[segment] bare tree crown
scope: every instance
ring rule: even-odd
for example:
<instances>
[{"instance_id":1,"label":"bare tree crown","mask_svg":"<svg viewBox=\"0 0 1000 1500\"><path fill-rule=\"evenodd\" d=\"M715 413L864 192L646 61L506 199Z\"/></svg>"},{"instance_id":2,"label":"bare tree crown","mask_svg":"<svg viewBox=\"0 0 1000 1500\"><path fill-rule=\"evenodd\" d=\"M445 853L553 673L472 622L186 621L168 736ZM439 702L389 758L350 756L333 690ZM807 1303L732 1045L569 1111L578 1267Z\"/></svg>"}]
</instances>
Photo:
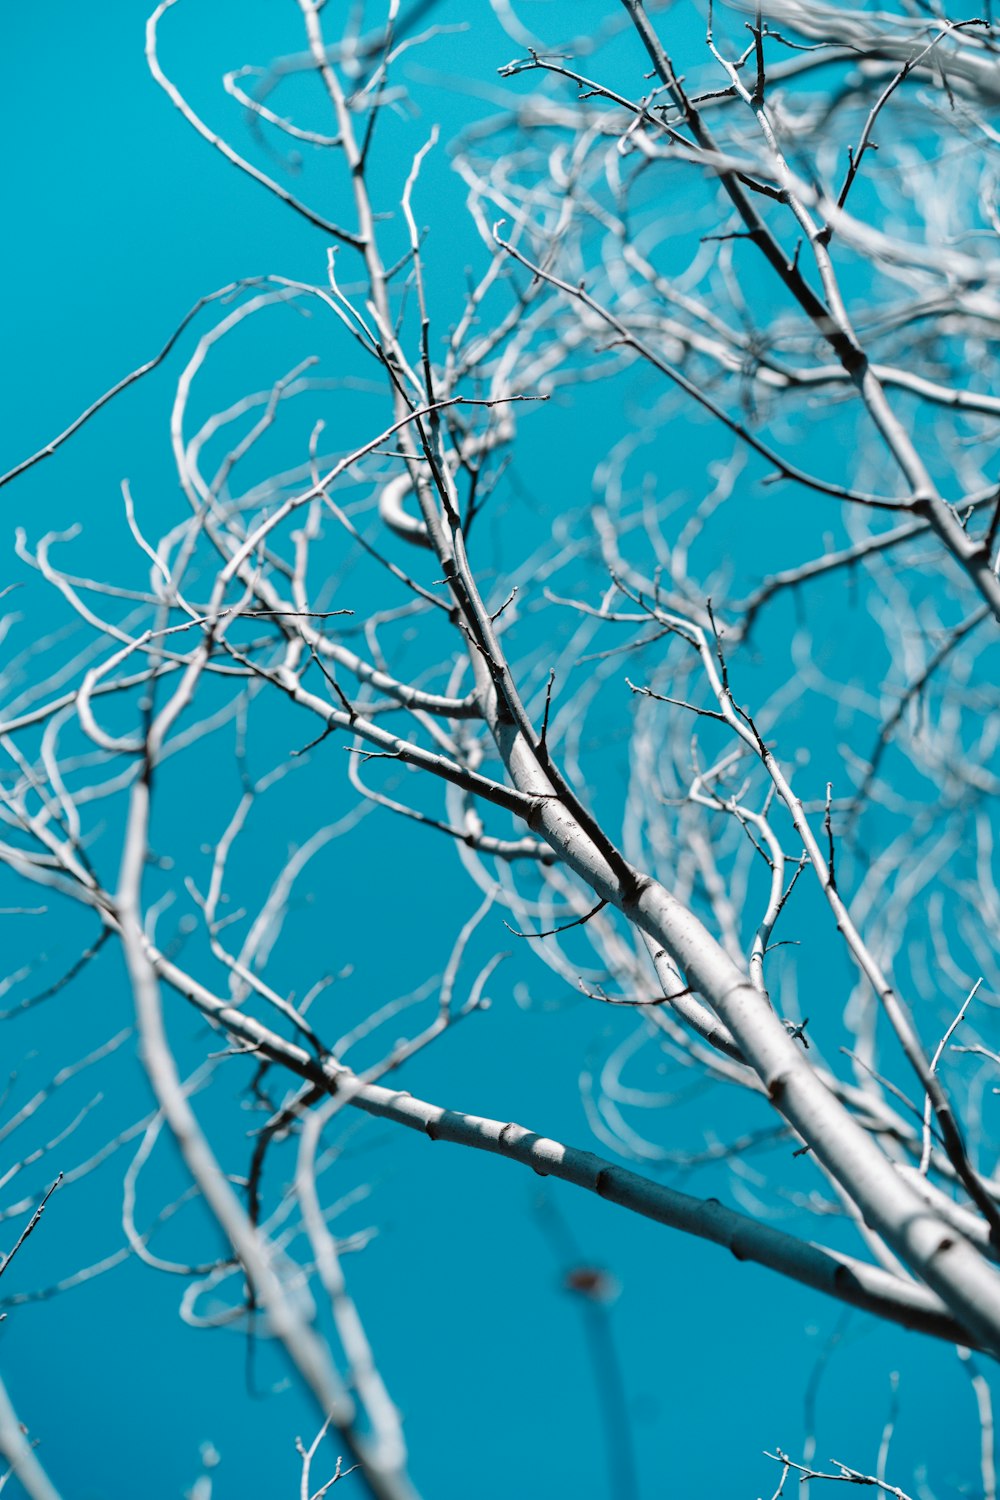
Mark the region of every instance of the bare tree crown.
<instances>
[{"instance_id":1,"label":"bare tree crown","mask_svg":"<svg viewBox=\"0 0 1000 1500\"><path fill-rule=\"evenodd\" d=\"M58 1170L74 1181L112 1154L123 1161L123 1241L104 1263L71 1269L58 1291L133 1257L184 1282L184 1317L275 1340L316 1407L318 1436L300 1447L303 1497L351 1482L386 1500L415 1496L398 1392L379 1373L377 1325L353 1299L343 1263L368 1237L334 1232L344 1154L360 1116L500 1157L763 1266L874 1318L960 1346L983 1436L968 1470L995 1497L988 1363L1000 1354L1000 1191L993 1131L998 969L996 632L1000 623L1000 494L996 465L1000 89L994 24L905 0L887 10L800 4L676 6L610 1L580 36L572 4L540 6L537 37L506 0L490 0L490 30L516 49L453 142L410 106L451 15L447 3L338 8L299 0L300 51L226 74L227 126L194 108L165 0L146 25L146 63L182 126L300 219L314 249L315 280L272 273L207 292L157 352L0 480L16 516L19 476L34 465L71 481L74 435L155 369L171 371L170 449L178 487L169 515L144 501L142 475L122 483L117 517L134 547L127 578L77 564L79 539L23 514L15 548L39 614L11 615L0 729L0 851L14 920L41 925L75 908L87 934L67 966L30 965L2 982L10 1034L43 1036L53 1079L35 1098L8 1100L0 1139L39 1132L5 1174L3 1209L23 1265ZM489 997L564 1010L571 1056L592 1138L563 1139L562 1120L493 1118L469 1064L454 1098L427 1097L428 1050L496 1026ZM586 1318L609 1429L610 1493L638 1493L607 1316L615 1281L567 1252L561 1218L544 1220ZM92 1121L44 1134L52 1104L134 1053L152 1090L149 1112L84 1150ZM327 867L394 956L392 993L351 992L352 948L307 893ZM134 1031L95 1011L85 1056L64 1057L42 1018L75 986L103 973L132 1006ZM465 195L472 269L461 287L435 269L451 234L425 184L445 152ZM777 1482L891 1484L888 1436L873 1472L775 1449ZM222 1237L214 1259L160 1253L162 1231L188 1200L200 1202ZM42 1464L0 1388L0 1447L28 1495L56 1494ZM189 1191L143 1218L138 1187L168 1137L182 1158ZM313 348L233 397L231 379L292 327ZM591 494L567 492L558 460L522 461L562 442L596 455ZM380 850L372 890L351 889L351 849ZM238 1072L253 1127L217 1124ZM323 162L325 197L300 192L297 159ZM425 941L401 942L409 884ZM531 1045L514 1045L505 1068L532 1069ZM334 1478L315 1478L329 1434Z\"/></svg>"}]
</instances>

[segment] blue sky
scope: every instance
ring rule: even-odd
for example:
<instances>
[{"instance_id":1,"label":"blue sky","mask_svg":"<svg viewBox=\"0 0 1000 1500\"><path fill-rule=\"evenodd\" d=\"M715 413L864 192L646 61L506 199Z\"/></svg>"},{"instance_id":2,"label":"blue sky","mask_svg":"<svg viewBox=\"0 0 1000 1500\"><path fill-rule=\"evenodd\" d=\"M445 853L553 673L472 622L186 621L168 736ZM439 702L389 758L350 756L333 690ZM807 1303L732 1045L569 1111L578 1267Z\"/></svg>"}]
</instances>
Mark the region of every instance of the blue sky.
<instances>
[{"instance_id":1,"label":"blue sky","mask_svg":"<svg viewBox=\"0 0 1000 1500\"><path fill-rule=\"evenodd\" d=\"M761 1450L802 1444L804 1387L841 1315L838 1307L709 1248L532 1178L515 1166L369 1125L346 1156L336 1195L368 1183L371 1195L345 1212L346 1232L377 1227L372 1244L345 1263L386 1380L404 1415L416 1483L435 1500L609 1493L598 1408L579 1305L559 1287L563 1266L539 1222L537 1194L549 1193L585 1258L609 1267L623 1288L612 1314L644 1497L762 1496L776 1478ZM271 272L322 280L325 239L234 171L193 134L149 77L142 58L144 6L112 0L95 11L56 0L46 8L8 7L3 16L6 231L0 243L4 288L0 470L41 445L101 390L152 354L197 297L237 278ZM176 1316L183 1284L133 1263L50 1302L13 1309L0 1331L0 1370L63 1495L88 1500L179 1497L199 1473L199 1444L213 1442L222 1459L211 1475L215 1500L297 1494L296 1435L311 1437L315 1420L276 1358L264 1348L248 1395L245 1340L237 1333L192 1330ZM454 927L478 904L451 847L377 812L317 864L311 903L294 912L289 940L300 981L335 962L356 966L342 1002L348 1015L407 990L445 964ZM38 534L82 521L76 564L126 576L135 564L117 486L128 475L152 533L180 507L166 431L176 359L94 421L69 448L0 494L6 557L0 583L24 582L24 611L42 595L12 554L14 527ZM578 1072L628 1027L582 1003L527 1010L515 1000L517 965L491 988L495 1006L421 1057L404 1081L418 1095L588 1144ZM903 1370L896 1456L902 1485L924 1461L939 1498L959 1494L976 1473L974 1403L954 1353L854 1315L820 1387L818 1456L873 1467L896 1368ZM162 61L204 112L249 151L243 122L217 82L224 70L301 47L296 6L182 1L163 23ZM526 418L516 465L533 494L497 518L491 560L500 572L549 526L547 504L584 504L603 442L596 399L586 394ZM5 1028L4 1068L18 1068L22 1094L128 1022L130 1002L120 961L108 952L50 1005ZM12 1276L17 1291L44 1284L120 1244L121 1154L91 1178L59 1193ZM449 75L489 89L515 49L483 5L470 30L432 42L412 75L419 136L436 120L446 138L482 107L472 94L448 89ZM443 149L431 159L421 184L431 305L443 326L453 317L461 271L480 251ZM237 786L211 780L177 796L186 824L163 830L180 860L216 840ZM142 1076L126 1043L101 1082L116 1129L150 1108ZM315 332L276 319L272 343L245 356L279 374ZM279 804L255 824L247 884L279 854L287 838ZM69 910L45 936L57 968L94 934ZM326 820L350 804L349 788L324 773L306 781ZM182 1184L178 1167L162 1148L148 1192L151 1212ZM687 1107L720 1134L730 1120L726 1098L709 1089ZM401 178L394 127L374 171L389 200ZM193 1016L172 1016L180 1056L200 1056L205 1038ZM10 968L38 946L28 919L9 935ZM176 1243L216 1244L193 1210ZM239 393L242 353L219 363L221 386ZM242 1129L235 1076L225 1096L225 1130ZM349 430L361 400L346 394L329 419ZM341 350L317 322L326 367L337 370ZM471 8L446 0L441 20L467 20ZM684 37L695 35L686 5L675 8ZM294 734L283 722L261 757ZM573 24L605 6L576 5Z\"/></svg>"}]
</instances>

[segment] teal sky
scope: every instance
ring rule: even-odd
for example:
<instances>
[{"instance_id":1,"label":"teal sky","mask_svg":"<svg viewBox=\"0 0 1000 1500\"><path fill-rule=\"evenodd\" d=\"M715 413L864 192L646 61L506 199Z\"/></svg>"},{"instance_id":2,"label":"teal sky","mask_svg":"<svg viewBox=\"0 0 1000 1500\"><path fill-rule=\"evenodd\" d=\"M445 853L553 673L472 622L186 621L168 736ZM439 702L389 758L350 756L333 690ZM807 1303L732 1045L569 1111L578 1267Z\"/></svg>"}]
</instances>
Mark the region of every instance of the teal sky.
<instances>
[{"instance_id":1,"label":"teal sky","mask_svg":"<svg viewBox=\"0 0 1000 1500\"><path fill-rule=\"evenodd\" d=\"M611 1495L581 1306L560 1287L564 1265L537 1209L544 1192L586 1260L608 1267L623 1288L611 1315L644 1500L756 1500L777 1482L763 1449L801 1449L806 1384L841 1317L839 1307L710 1248L533 1178L515 1166L368 1124L345 1155L331 1195L371 1191L344 1211L342 1233L378 1232L345 1266L390 1391L403 1411L415 1480L428 1500ZM43 444L104 388L153 354L195 299L236 279L270 272L322 281L326 240L237 173L191 131L149 77L143 59L144 5L112 0L95 9L56 0L44 7L8 5L0 16L5 140L0 471ZM311 1439L315 1420L273 1353L260 1348L252 1374L241 1334L188 1328L177 1315L183 1282L131 1263L51 1301L12 1309L0 1330L0 1371L64 1500L176 1500L199 1476L201 1443L214 1444L213 1500L297 1495L296 1435ZM350 962L342 1003L345 1022L441 971L457 928L479 903L450 845L378 811L316 861L310 901L293 910L287 937L295 984ZM139 577L117 487L127 475L152 535L182 513L167 437L172 384L196 336L189 332L174 360L89 425L67 449L0 493L0 584L23 583L22 611L44 607L41 589L15 557L12 538L83 523L73 565L125 580ZM518 955L490 988L495 1005L416 1061L403 1083L420 1096L591 1146L578 1075L630 1031L631 1021L581 1003L518 1005L528 965ZM904 1488L923 1462L938 1500L977 1492L975 1404L953 1351L855 1316L851 1317L820 1385L818 1457L874 1468L894 1370L903 1370L895 1458ZM524 417L510 480L489 523L489 565L502 575L544 539L556 511L584 506L607 442L608 407L589 389ZM417 118L387 128L373 167L374 188L393 207L409 151L438 122L445 140L485 108L476 91L497 91L497 71L517 50L484 3L444 0L437 17L469 28L438 37L408 67ZM162 61L200 109L247 153L254 147L218 80L225 71L302 47L294 3L181 0L162 25ZM2 1070L18 1070L17 1099L129 1022L131 1004L120 962L109 950L50 1004L3 1028ZM127 1148L87 1180L61 1190L3 1288L7 1294L42 1286L121 1246L121 1179ZM420 191L432 316L445 327L460 307L463 271L482 254L442 148L429 160ZM326 325L280 317L267 338L223 355L216 368L221 404L318 348L324 374L341 375L346 354ZM191 781L181 765L164 775L178 820L161 830L174 860L205 861L240 793L236 780ZM101 1074L102 1110L87 1126L97 1143L150 1109L145 1083L128 1041ZM290 836L283 792L257 822L234 884L260 896ZM351 806L350 788L332 756L304 770L296 838ZM47 961L57 973L95 934L74 909L45 928ZM679 1112L678 1133L700 1127L722 1136L732 1121L730 1100L707 1089ZM191 1210L156 1243L163 1254L216 1252L213 1229ZM206 1118L232 1137L259 1122L240 1110L237 1073L205 1102ZM162 1148L142 1184L149 1215L184 1188L178 1164ZM336 214L347 201L335 161L292 185ZM524 5L539 28L558 10L579 30L607 9L601 0ZM352 391L329 397L329 429L348 433L375 408ZM181 1060L203 1055L205 1037L193 1015L174 1009L170 1023ZM256 765L310 737L300 723L278 717ZM10 971L39 947L27 918L4 929ZM682 488L701 462L701 429L673 451L674 483ZM686 47L699 32L685 0L666 17ZM724 1177L664 1178L697 1193L725 1192ZM22 900L5 875L0 903ZM529 970L541 1000L556 988ZM493 930L483 951L510 943Z\"/></svg>"}]
</instances>

